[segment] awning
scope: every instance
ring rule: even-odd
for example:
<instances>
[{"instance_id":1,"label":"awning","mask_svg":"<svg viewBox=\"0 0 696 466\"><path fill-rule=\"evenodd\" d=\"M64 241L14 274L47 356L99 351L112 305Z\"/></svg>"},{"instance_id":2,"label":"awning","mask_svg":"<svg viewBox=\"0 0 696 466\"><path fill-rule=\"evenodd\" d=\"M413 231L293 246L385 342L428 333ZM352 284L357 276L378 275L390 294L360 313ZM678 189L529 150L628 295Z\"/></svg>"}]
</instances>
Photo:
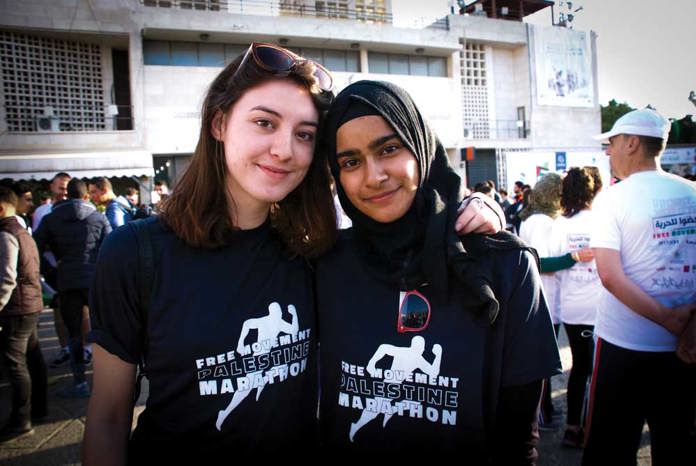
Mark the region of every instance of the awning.
<instances>
[{"instance_id":1,"label":"awning","mask_svg":"<svg viewBox=\"0 0 696 466\"><path fill-rule=\"evenodd\" d=\"M0 178L11 178L17 180L49 180L58 172L66 172L73 177L82 178L90 178L100 176L109 177L154 176L153 161L152 154L145 150L123 150L119 151L104 151L36 152L30 153L0 152Z\"/></svg>"}]
</instances>

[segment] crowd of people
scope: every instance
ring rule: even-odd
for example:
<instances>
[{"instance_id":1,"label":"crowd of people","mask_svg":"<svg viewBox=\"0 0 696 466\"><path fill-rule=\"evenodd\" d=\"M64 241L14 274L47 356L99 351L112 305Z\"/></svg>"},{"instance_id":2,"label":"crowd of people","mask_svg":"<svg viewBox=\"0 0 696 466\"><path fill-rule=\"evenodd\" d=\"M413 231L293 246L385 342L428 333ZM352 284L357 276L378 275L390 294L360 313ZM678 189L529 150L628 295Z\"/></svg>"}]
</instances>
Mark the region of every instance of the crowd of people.
<instances>
[{"instance_id":1,"label":"crowd of people","mask_svg":"<svg viewBox=\"0 0 696 466\"><path fill-rule=\"evenodd\" d=\"M691 180L666 173L659 168L659 156L664 150L670 123L651 109L632 111L616 121L612 130L596 137L606 145L613 176L611 188L606 189L597 167L572 167L562 175L547 173L531 187L516 181L513 201L506 208L507 227L539 253L541 280L556 334L563 325L570 345L572 360L567 386L566 425L561 445L584 449L584 464L634 464L644 422L650 427L652 464L676 464L693 455L696 378L692 345L696 291L693 275L696 258L696 188ZM558 430L558 408L553 404L547 380L540 405L539 426L542 430ZM496 198L495 187L492 181L475 185L474 190Z\"/></svg>"},{"instance_id":2,"label":"crowd of people","mask_svg":"<svg viewBox=\"0 0 696 466\"><path fill-rule=\"evenodd\" d=\"M607 141L612 170L623 181L606 188L594 167L572 168L564 175L548 174L531 187L516 182L513 203L486 182L468 197L439 140L407 92L389 82L355 81L334 97L330 71L274 44L254 43L215 78L202 104L200 137L188 169L156 211L138 222L133 191L116 197L107 178L86 182L61 173L51 182L52 204L35 209L34 241L16 216L21 203L12 189L0 188L3 268L15 268L3 281L0 307L23 309L15 316L1 310L2 324L21 333L22 358L4 356L13 366L13 413L2 433L6 440L30 433L34 405L30 353L36 347L38 264L51 251L58 269L55 281L73 382L62 394L89 398L82 459L86 465L202 462L230 456L306 454L461 454L468 464L536 464L539 429L556 421L549 380L562 372L556 337L562 323L569 338L573 360L568 386L564 446L585 449L584 464L634 464L643 422L650 424L654 465L689 464L689 431L694 421L696 386L696 286L691 269L696 263L696 186L660 171L656 161L667 138L668 122L649 109L630 113L599 139ZM150 382L147 404L131 433L134 397L143 372ZM85 327L94 352L92 384L85 378ZM339 230L335 197L353 226ZM89 303L90 321L82 314Z\"/></svg>"},{"instance_id":3,"label":"crowd of people","mask_svg":"<svg viewBox=\"0 0 696 466\"><path fill-rule=\"evenodd\" d=\"M32 421L42 420L48 415L47 396L47 367L38 341L37 324L39 313L47 303L53 310L55 330L60 350L48 365L59 367L69 362L73 376L73 384L57 394L66 397L88 397L90 393L84 367L92 362L92 350L88 338L90 323L88 296L100 247L105 237L114 229L136 219L149 216L153 208L139 204L138 189L127 187L122 196L115 196L109 179L98 177L87 181L71 177L68 173L59 172L51 180L49 186L50 195L42 196L39 206L34 207L32 185L7 179L0 181L1 236L0 253L2 260L2 291L0 295L0 313L3 360L13 393L11 417L0 432L1 441L33 432ZM166 189L166 183L159 181L155 189Z\"/></svg>"}]
</instances>

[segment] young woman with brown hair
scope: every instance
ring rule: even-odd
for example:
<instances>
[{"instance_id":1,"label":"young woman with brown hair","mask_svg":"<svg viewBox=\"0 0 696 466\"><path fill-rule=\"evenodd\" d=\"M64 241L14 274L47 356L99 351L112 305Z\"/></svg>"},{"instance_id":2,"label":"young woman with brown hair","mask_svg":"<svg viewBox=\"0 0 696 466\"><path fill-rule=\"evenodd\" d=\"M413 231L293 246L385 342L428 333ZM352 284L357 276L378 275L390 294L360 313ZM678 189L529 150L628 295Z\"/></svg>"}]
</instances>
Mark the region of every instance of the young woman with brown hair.
<instances>
[{"instance_id":1,"label":"young woman with brown hair","mask_svg":"<svg viewBox=\"0 0 696 466\"><path fill-rule=\"evenodd\" d=\"M583 407L586 391L586 385L592 369L592 358L594 350L593 332L598 301L602 288L595 261L594 260L556 272L559 293L558 304L561 320L568 336L572 357L572 365L567 384L567 405L566 428L562 442L565 447L582 448L584 439L582 427ZM555 221L549 243L549 249L552 255L560 255L571 252L578 253L588 248L596 227L596 218L590 210L597 191L594 174L586 168L572 167L563 179L561 187L561 197L562 215Z\"/></svg>"},{"instance_id":2,"label":"young woman with brown hair","mask_svg":"<svg viewBox=\"0 0 696 466\"><path fill-rule=\"evenodd\" d=\"M140 277L138 236L127 226L114 232L103 247L92 293L94 357L94 384L88 411L83 457L85 464L183 463L190 458L202 463L225 452L243 456L260 452L271 453L314 444L316 427L315 318L313 299L313 275L304 258L319 255L332 245L336 232L334 208L325 165L313 155L316 136L330 97L330 75L318 65L275 46L253 43L248 52L228 65L212 83L203 104L200 137L190 166L164 205L162 215L146 223L156 263L148 303L139 298ZM130 441L133 393L137 363L145 356L150 397Z\"/></svg>"}]
</instances>

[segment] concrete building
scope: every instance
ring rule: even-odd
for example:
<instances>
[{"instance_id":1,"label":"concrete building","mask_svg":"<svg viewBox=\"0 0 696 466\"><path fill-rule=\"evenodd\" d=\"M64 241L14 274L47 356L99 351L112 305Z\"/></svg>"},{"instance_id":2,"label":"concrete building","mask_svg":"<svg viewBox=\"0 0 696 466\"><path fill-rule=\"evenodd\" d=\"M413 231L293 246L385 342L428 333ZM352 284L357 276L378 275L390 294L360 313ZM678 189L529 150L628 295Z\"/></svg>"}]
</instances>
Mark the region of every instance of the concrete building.
<instances>
[{"instance_id":1,"label":"concrete building","mask_svg":"<svg viewBox=\"0 0 696 466\"><path fill-rule=\"evenodd\" d=\"M601 118L597 86L596 36L593 32L576 31L558 25L542 27L521 22L524 16L555 5L551 0L477 0L461 10L465 15L449 16L451 30L463 39L461 76L463 97L464 146L475 148L468 151L470 161L463 152L462 157L470 185L490 178L511 190L513 183L518 180L531 185L547 171L562 171L573 166L597 165L603 173L605 180L609 179L608 161L591 135L601 133Z\"/></svg>"},{"instance_id":2,"label":"concrete building","mask_svg":"<svg viewBox=\"0 0 696 466\"><path fill-rule=\"evenodd\" d=\"M198 139L201 101L207 86L221 69L253 41L277 42L323 64L333 71L337 90L358 79L391 80L409 91L427 116L446 147L452 162L471 184L491 177L503 185L511 184L531 164L546 163L546 169L557 168L541 159L564 152L569 167L577 154L600 153L598 145L586 137L600 129L596 87L596 56L593 36L554 26L546 36L519 20L491 18L495 1L484 1L469 15L451 14L427 26L413 27L397 26L393 14L400 0L350 0L328 1L289 0L0 0L0 178L47 179L59 169L77 176L134 176L146 185L155 177L175 181L186 167ZM558 81L558 91L567 93L555 100L538 93L540 77L538 42L554 45L554 36L582 36L582 86L578 86L578 60L563 69ZM539 0L514 0L530 13L553 3ZM551 57L552 61L577 52L575 41ZM577 99L577 87L590 93Z\"/></svg>"}]
</instances>

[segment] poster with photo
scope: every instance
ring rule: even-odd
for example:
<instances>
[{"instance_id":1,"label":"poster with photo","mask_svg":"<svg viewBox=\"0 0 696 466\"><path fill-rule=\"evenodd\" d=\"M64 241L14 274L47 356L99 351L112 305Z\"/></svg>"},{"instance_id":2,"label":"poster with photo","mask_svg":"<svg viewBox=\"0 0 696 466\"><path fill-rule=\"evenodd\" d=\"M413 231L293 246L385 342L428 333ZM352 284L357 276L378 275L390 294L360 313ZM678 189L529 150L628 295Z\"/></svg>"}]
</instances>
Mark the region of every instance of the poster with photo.
<instances>
[{"instance_id":1,"label":"poster with photo","mask_svg":"<svg viewBox=\"0 0 696 466\"><path fill-rule=\"evenodd\" d=\"M590 38L589 33L560 27L549 27L533 26L534 54L535 62L537 105L546 105L580 107L592 107L594 103L594 88L592 67Z\"/></svg>"}]
</instances>

